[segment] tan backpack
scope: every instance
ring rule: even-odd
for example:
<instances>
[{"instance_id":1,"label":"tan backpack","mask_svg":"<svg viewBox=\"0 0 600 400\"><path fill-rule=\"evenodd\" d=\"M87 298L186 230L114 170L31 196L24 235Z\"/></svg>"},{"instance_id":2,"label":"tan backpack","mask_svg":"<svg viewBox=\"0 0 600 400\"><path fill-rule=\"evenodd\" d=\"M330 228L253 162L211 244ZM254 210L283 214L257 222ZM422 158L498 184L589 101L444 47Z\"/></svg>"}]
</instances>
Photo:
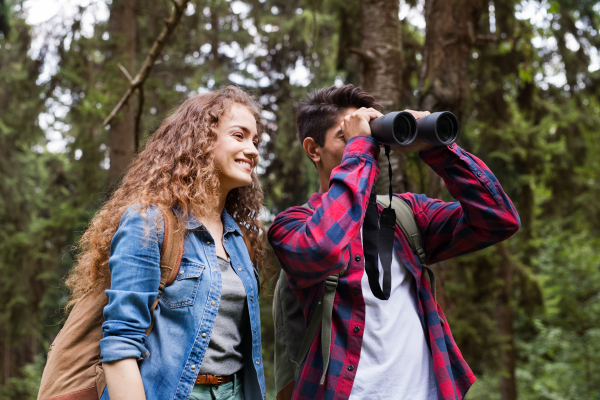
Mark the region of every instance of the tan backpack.
<instances>
[{"instance_id":1,"label":"tan backpack","mask_svg":"<svg viewBox=\"0 0 600 400\"><path fill-rule=\"evenodd\" d=\"M44 370L38 395L38 400L99 400L106 386L106 381L100 358L100 347L99 342L103 337L102 327L104 307L109 303L104 291L109 288L100 287L90 292L81 298L71 312L65 324L52 344L48 353L48 359ZM161 209L164 221L164 237L161 249L161 257L160 261L161 279L156 299L151 308L152 322L145 335L149 335L154 323L154 311L165 287L171 285L179 270L183 252L185 231L177 229L177 221L176 217L171 209Z\"/></svg>"}]
</instances>

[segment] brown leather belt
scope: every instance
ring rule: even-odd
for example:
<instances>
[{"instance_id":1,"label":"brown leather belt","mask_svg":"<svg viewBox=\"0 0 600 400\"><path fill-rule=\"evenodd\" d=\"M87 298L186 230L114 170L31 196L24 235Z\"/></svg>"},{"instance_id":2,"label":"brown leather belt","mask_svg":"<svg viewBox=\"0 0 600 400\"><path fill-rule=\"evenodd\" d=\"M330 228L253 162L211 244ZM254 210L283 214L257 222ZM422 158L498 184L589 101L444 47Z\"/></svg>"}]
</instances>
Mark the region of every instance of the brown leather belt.
<instances>
[{"instance_id":1,"label":"brown leather belt","mask_svg":"<svg viewBox=\"0 0 600 400\"><path fill-rule=\"evenodd\" d=\"M199 374L196 379L195 384L214 385L216 386L233 381L235 376L235 375L222 376L218 376L207 374Z\"/></svg>"}]
</instances>

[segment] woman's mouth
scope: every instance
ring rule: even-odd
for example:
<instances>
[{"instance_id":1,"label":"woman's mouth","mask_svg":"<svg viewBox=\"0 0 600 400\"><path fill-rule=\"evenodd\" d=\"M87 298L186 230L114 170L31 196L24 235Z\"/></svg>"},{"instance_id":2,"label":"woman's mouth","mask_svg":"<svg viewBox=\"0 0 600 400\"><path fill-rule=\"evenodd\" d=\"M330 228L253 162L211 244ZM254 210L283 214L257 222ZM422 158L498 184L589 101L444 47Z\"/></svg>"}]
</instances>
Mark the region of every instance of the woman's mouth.
<instances>
[{"instance_id":1,"label":"woman's mouth","mask_svg":"<svg viewBox=\"0 0 600 400\"><path fill-rule=\"evenodd\" d=\"M235 162L236 164L240 165L245 169L250 172L252 171L252 163L250 160L244 159L236 159Z\"/></svg>"}]
</instances>

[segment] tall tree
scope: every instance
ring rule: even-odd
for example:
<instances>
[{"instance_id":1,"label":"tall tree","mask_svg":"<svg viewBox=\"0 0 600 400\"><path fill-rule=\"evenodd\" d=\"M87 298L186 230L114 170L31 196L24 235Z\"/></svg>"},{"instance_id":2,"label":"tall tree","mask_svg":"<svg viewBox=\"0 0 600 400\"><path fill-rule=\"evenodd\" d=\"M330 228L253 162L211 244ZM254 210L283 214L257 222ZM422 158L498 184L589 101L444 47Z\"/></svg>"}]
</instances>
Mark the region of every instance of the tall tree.
<instances>
[{"instance_id":1,"label":"tall tree","mask_svg":"<svg viewBox=\"0 0 600 400\"><path fill-rule=\"evenodd\" d=\"M120 63L131 75L135 71L137 51L137 9L136 0L113 0L110 10L109 31L111 38L111 53L106 68L113 68L114 72L118 71L117 64ZM116 183L132 160L136 146L135 125L136 112L134 102L131 100L123 106L120 117L111 122L109 133L109 144L110 164L108 176L108 185ZM121 73L108 75L114 80L126 83L127 79ZM111 97L119 98L122 94L118 92ZM119 85L114 84L116 89Z\"/></svg>"}]
</instances>

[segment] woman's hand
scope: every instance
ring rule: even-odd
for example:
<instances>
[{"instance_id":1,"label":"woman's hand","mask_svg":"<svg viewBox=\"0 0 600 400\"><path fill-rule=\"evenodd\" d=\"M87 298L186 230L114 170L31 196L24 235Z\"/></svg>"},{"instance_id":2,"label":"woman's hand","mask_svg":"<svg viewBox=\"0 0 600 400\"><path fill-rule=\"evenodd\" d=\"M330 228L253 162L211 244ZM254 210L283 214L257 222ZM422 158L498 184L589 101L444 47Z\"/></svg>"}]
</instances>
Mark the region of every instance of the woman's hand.
<instances>
[{"instance_id":1,"label":"woman's hand","mask_svg":"<svg viewBox=\"0 0 600 400\"><path fill-rule=\"evenodd\" d=\"M391 150L394 151L405 153L419 152L430 149L432 145L428 143L418 141L418 139L412 143L408 146L398 147L390 147ZM429 111L425 111L403 110L408 112L414 116L416 120L417 120L431 114Z\"/></svg>"},{"instance_id":2,"label":"woman's hand","mask_svg":"<svg viewBox=\"0 0 600 400\"><path fill-rule=\"evenodd\" d=\"M136 360L131 358L116 361L103 363L103 368L106 376L107 386L111 400L146 400L144 388L139 368Z\"/></svg>"}]
</instances>

